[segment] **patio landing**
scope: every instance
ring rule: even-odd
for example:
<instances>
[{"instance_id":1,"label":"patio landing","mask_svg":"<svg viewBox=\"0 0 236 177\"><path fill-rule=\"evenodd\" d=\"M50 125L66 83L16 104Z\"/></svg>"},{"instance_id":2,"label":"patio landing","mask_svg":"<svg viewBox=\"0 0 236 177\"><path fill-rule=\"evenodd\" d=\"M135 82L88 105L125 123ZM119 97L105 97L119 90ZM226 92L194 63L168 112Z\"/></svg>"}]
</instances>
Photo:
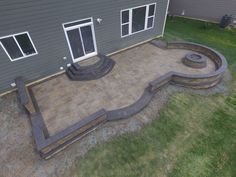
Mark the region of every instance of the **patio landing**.
<instances>
[{"instance_id":1,"label":"patio landing","mask_svg":"<svg viewBox=\"0 0 236 177\"><path fill-rule=\"evenodd\" d=\"M215 65L211 59L207 58L207 67L202 69L193 69L182 64L182 59L190 50L176 49L169 49L167 50L158 48L148 43L136 47L125 51L110 57L117 63L108 75L98 80L88 81L70 81L65 74L59 76L47 81L41 83L32 87L33 92L37 101L50 135L53 135L57 133L71 125L103 108L109 111L110 110L122 108L130 105L137 101L140 98L149 82L171 71L187 74L206 74L215 71Z\"/></svg>"}]
</instances>

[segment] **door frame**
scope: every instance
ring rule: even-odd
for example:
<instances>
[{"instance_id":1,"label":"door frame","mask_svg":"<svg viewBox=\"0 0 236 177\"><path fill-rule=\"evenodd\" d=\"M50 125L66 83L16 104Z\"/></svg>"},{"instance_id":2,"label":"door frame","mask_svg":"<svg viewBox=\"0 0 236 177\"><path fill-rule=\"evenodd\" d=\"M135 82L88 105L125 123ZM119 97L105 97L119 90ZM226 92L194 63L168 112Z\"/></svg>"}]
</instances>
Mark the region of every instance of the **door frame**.
<instances>
[{"instance_id":1,"label":"door frame","mask_svg":"<svg viewBox=\"0 0 236 177\"><path fill-rule=\"evenodd\" d=\"M63 28L66 38L69 49L72 59L73 63L81 61L97 55L97 46L95 34L93 18L91 17L89 18L87 18L74 21L68 22L62 24ZM85 55L81 57L77 58L74 58L73 53L72 51L70 42L68 36L67 31L72 30L74 29L79 29L81 40L82 45L84 52ZM94 49L95 51L91 53L87 54L85 54L83 39L80 29L81 27L85 27L83 26L91 26L93 41L94 45ZM74 23L78 23L84 21L88 21L86 20L91 20L90 22L82 23L77 25L73 25L69 27L65 27L65 25L73 24Z\"/></svg>"}]
</instances>

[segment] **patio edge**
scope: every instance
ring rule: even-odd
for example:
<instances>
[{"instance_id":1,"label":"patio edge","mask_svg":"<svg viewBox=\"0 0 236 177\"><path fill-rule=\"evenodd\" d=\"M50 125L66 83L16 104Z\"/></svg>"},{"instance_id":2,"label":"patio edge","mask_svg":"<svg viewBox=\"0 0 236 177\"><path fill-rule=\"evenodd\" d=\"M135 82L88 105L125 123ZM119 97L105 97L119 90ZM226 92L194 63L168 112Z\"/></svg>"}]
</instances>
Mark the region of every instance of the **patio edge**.
<instances>
[{"instance_id":1,"label":"patio edge","mask_svg":"<svg viewBox=\"0 0 236 177\"><path fill-rule=\"evenodd\" d=\"M227 68L227 62L224 56L215 50L205 46L198 44L186 42L177 42L161 43L157 39L150 42L152 45L166 49L186 49L195 51L203 54L207 56L215 63L216 69L215 71L207 74L196 74L194 75L175 72L170 72L152 81L148 84L139 100L132 104L128 106L121 109L113 110L108 111L104 109L98 111L73 125L54 135L50 136L44 122L41 112L37 106L37 102L34 98L34 95L31 89L26 87L21 79L18 85L18 94L20 98L22 105L27 109L30 104L30 108L34 108L34 113L28 110L30 117L33 131L33 135L37 149L41 156L43 158L47 159L64 149L69 145L84 137L86 135L95 129L100 125L104 124L108 121L114 121L128 118L136 114L142 110L147 106L154 96L159 90L165 86L170 84L197 89L203 89L212 87L219 83L222 79L223 75Z\"/></svg>"}]
</instances>

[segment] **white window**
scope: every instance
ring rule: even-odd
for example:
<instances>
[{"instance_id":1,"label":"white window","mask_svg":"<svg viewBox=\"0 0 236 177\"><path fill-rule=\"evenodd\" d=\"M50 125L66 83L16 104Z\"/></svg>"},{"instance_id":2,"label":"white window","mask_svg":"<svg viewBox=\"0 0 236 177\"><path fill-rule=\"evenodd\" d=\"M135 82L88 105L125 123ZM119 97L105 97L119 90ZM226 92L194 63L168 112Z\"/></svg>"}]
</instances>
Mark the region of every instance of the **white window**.
<instances>
[{"instance_id":1,"label":"white window","mask_svg":"<svg viewBox=\"0 0 236 177\"><path fill-rule=\"evenodd\" d=\"M0 43L11 61L14 61L28 57L38 54L28 32L22 32L24 33L20 33L3 37L0 38Z\"/></svg>"},{"instance_id":2,"label":"white window","mask_svg":"<svg viewBox=\"0 0 236 177\"><path fill-rule=\"evenodd\" d=\"M152 3L154 4L150 4L132 8L123 10L121 12L121 37L125 37L139 32L147 30L153 28L154 24L155 13L156 9L156 3Z\"/></svg>"},{"instance_id":3,"label":"white window","mask_svg":"<svg viewBox=\"0 0 236 177\"><path fill-rule=\"evenodd\" d=\"M82 61L83 60L91 57L97 55L97 50L95 34L94 30L93 17L85 19L62 24L64 29L69 48L73 61L74 62Z\"/></svg>"}]
</instances>

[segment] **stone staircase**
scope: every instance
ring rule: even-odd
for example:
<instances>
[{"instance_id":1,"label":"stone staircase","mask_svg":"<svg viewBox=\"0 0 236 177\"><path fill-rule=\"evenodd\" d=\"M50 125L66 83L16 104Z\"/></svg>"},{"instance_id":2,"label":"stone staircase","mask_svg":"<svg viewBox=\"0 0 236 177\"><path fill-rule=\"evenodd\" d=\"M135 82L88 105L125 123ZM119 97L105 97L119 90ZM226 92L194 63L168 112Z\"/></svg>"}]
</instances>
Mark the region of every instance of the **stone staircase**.
<instances>
[{"instance_id":1,"label":"stone staircase","mask_svg":"<svg viewBox=\"0 0 236 177\"><path fill-rule=\"evenodd\" d=\"M68 77L72 80L77 81L84 81L95 80L100 78L104 76L110 72L113 68L115 64L115 62L110 58L102 54L98 54L99 60L94 64L86 66L81 66L77 63L72 64L67 70L66 73Z\"/></svg>"}]
</instances>

